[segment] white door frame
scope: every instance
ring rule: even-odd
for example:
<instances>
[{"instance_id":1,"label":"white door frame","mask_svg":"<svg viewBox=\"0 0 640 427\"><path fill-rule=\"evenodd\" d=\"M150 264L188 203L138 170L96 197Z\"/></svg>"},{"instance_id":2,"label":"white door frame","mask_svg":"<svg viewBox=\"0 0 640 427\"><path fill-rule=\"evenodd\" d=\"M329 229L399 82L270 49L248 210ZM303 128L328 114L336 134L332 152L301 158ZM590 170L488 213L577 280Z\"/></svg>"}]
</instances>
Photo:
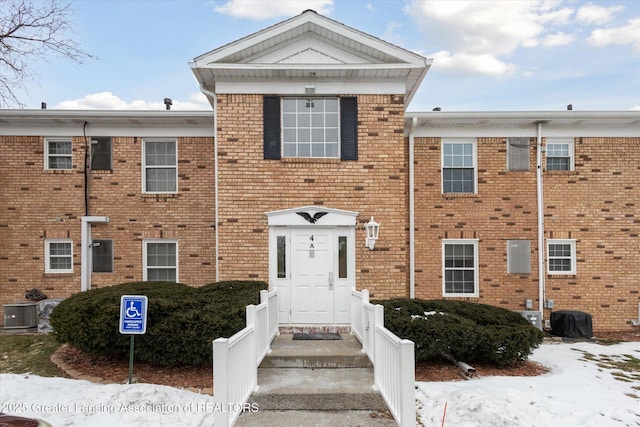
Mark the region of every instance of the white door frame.
<instances>
[{"instance_id":1,"label":"white door frame","mask_svg":"<svg viewBox=\"0 0 640 427\"><path fill-rule=\"evenodd\" d=\"M355 255L355 232L357 212L340 210L315 206L308 206L299 208L276 211L266 213L268 219L269 233L269 290L277 289L279 309L278 318L280 324L292 324L292 312L296 309L291 305L297 303L291 299L292 289L292 271L291 266L294 261L292 254L292 235L303 230L332 230L333 263L329 268L333 274L334 312L334 320L331 324L348 324L350 320L350 307L349 298L351 289L355 289L355 274L356 270ZM340 278L338 272L338 242L340 237L346 237L347 245L347 277ZM280 261L281 270L279 273L278 247L279 243L286 246ZM284 260L284 272L281 267Z\"/></svg>"}]
</instances>

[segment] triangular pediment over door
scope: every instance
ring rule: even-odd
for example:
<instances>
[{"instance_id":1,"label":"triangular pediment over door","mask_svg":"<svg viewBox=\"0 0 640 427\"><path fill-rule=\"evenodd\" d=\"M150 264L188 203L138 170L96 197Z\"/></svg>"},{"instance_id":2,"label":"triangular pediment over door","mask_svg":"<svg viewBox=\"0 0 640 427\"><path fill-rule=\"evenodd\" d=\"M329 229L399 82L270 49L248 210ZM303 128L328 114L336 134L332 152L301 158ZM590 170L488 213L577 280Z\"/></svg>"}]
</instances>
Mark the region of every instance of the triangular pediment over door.
<instances>
[{"instance_id":1,"label":"triangular pediment over door","mask_svg":"<svg viewBox=\"0 0 640 427\"><path fill-rule=\"evenodd\" d=\"M405 96L405 106L409 103L430 67L431 61L419 55L352 28L309 10L292 18L196 57L190 65L204 92L225 93L283 94L292 95L309 93L310 87L315 95L343 93L358 94L396 94Z\"/></svg>"}]
</instances>

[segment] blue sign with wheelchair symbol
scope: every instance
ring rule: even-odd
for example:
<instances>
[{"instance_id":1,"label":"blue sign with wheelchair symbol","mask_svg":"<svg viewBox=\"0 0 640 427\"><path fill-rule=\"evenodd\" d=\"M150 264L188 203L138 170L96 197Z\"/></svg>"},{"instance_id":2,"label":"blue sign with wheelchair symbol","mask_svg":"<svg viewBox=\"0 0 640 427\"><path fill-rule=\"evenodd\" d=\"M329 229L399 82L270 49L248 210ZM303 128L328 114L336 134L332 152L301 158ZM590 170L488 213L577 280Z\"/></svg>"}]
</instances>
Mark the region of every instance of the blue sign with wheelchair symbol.
<instances>
[{"instance_id":1,"label":"blue sign with wheelchair symbol","mask_svg":"<svg viewBox=\"0 0 640 427\"><path fill-rule=\"evenodd\" d=\"M146 296L124 295L121 298L119 330L121 334L145 334L146 330L147 316L147 310L148 300Z\"/></svg>"}]
</instances>

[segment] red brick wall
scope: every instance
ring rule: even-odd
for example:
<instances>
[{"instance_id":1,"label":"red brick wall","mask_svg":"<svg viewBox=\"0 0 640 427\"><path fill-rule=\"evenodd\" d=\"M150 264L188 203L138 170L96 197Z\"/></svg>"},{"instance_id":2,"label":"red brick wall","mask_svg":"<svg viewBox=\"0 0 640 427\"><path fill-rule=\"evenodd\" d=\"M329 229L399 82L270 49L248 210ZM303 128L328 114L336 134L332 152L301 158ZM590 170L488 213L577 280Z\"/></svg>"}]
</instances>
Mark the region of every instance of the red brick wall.
<instances>
[{"instance_id":1,"label":"red brick wall","mask_svg":"<svg viewBox=\"0 0 640 427\"><path fill-rule=\"evenodd\" d=\"M112 139L113 155L113 171L94 171L91 186L90 214L110 216L110 223L92 226L92 238L114 240L114 273L92 273L93 288L142 279L142 238L174 238L179 240L179 281L193 285L199 285L215 281L213 138L178 138L178 194L165 196L147 195L142 194L141 148L142 138L116 137ZM23 301L25 291L37 287L50 298L66 297L80 290L80 245L81 217L85 215L83 166L84 158L84 137L73 137L73 169L69 171L56 171L44 170L44 136L27 137L0 137L5 153L0 160L0 176L2 181L0 231L0 304ZM71 274L45 274L44 238L72 238L74 270Z\"/></svg>"},{"instance_id":2,"label":"red brick wall","mask_svg":"<svg viewBox=\"0 0 640 427\"><path fill-rule=\"evenodd\" d=\"M525 310L525 299L531 299L538 310L538 260L535 143L532 138L530 171L506 171L506 138L478 138L478 194L468 196L442 195L441 190L441 138L416 138L416 297L421 298L442 298L442 238L475 238L479 240L479 282L480 296L469 300L501 306L513 310ZM640 300L640 268L637 261L640 227L636 212L639 201L637 184L640 180L639 138L577 138L575 144L575 172L547 172L543 173L545 208L545 238L577 238L577 276L546 275L546 299L554 299L554 310L580 310L592 314L594 330L619 330L627 328L629 320L637 317L637 305ZM531 241L531 274L507 274L506 240L526 239ZM545 310L545 318L549 319L550 311Z\"/></svg>"},{"instance_id":3,"label":"red brick wall","mask_svg":"<svg viewBox=\"0 0 640 427\"><path fill-rule=\"evenodd\" d=\"M375 299L407 294L408 266L407 244L408 234L407 163L408 155L403 135L404 129L403 119L404 101L402 97L388 95L372 96L358 96L358 161L303 159L263 160L263 146L262 119L263 99L261 95L220 95L218 99L218 116L220 204L220 267L221 279L253 279L268 280L268 233L266 212L309 205L316 205L359 212L356 240L356 271L357 287L370 289ZM381 223L380 238L373 252L364 247L365 236L364 225L372 215Z\"/></svg>"}]
</instances>

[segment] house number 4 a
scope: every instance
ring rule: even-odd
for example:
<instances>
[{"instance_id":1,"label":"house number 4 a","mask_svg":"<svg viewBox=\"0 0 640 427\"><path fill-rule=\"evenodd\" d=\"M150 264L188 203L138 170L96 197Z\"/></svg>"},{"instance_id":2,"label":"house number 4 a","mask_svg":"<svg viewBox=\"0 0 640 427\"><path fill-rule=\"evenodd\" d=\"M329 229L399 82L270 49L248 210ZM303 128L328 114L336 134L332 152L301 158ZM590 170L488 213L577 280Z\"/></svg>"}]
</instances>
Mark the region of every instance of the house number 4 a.
<instances>
[{"instance_id":1,"label":"house number 4 a","mask_svg":"<svg viewBox=\"0 0 640 427\"><path fill-rule=\"evenodd\" d=\"M309 258L315 258L315 249L313 241L314 241L314 237L312 234L309 239L310 240L309 253Z\"/></svg>"}]
</instances>

